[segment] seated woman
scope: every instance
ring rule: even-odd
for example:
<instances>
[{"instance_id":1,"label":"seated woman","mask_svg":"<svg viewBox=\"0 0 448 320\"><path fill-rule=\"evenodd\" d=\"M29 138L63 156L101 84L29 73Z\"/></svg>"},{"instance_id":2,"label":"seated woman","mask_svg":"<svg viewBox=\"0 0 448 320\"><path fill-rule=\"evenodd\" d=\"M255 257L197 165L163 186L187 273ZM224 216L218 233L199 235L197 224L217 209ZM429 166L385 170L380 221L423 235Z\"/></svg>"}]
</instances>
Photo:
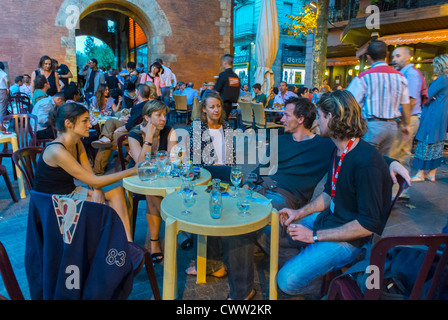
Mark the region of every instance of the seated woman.
<instances>
[{"instance_id":1,"label":"seated woman","mask_svg":"<svg viewBox=\"0 0 448 320\"><path fill-rule=\"evenodd\" d=\"M222 106L222 101L219 94L215 92L210 92L201 100L200 107L200 119L193 121L189 129L189 139L188 143L190 147L190 158L194 166L201 166L207 169L211 174L213 178L221 179L221 181L230 181L231 166L236 163L235 150L233 146L233 130L230 125L225 119L225 112ZM216 277L221 277L226 275L225 267L222 261L221 242L219 237L208 237L207 270L206 272ZM196 275L196 267L193 265L186 270L186 274Z\"/></svg>"},{"instance_id":2,"label":"seated woman","mask_svg":"<svg viewBox=\"0 0 448 320\"><path fill-rule=\"evenodd\" d=\"M130 154L132 158L128 167L136 167L135 164L145 160L145 153L157 154L158 151L169 151L176 145L177 141L176 135L174 129L166 125L166 116L170 109L165 104L158 100L151 100L145 104L142 111L143 121L129 132L128 139ZM163 257L159 240L159 234L161 222L160 205L163 197L146 195L147 211L147 220L150 233L151 247L151 255L154 263L162 262Z\"/></svg>"},{"instance_id":3,"label":"seated woman","mask_svg":"<svg viewBox=\"0 0 448 320\"><path fill-rule=\"evenodd\" d=\"M110 96L109 87L108 89L107 83L103 83L98 85L98 89L93 97L92 96L89 102L90 107L96 111L98 111L102 114L109 114L116 113L120 110L122 101L121 96L117 96L117 104L114 98Z\"/></svg>"},{"instance_id":4,"label":"seated woman","mask_svg":"<svg viewBox=\"0 0 448 320\"><path fill-rule=\"evenodd\" d=\"M96 176L93 172L80 138L88 137L91 126L89 119L89 113L83 105L75 103L65 103L54 111L50 118L52 124L59 133L56 139L48 145L41 155L37 164L34 182L34 190L45 193L64 195L73 199L107 204L114 209L122 220L128 240L132 242L132 235L124 191L121 186L103 193L101 188L112 184L136 173L136 169L134 168L108 175ZM75 178L92 187L92 191L81 186L76 186L74 182Z\"/></svg>"}]
</instances>

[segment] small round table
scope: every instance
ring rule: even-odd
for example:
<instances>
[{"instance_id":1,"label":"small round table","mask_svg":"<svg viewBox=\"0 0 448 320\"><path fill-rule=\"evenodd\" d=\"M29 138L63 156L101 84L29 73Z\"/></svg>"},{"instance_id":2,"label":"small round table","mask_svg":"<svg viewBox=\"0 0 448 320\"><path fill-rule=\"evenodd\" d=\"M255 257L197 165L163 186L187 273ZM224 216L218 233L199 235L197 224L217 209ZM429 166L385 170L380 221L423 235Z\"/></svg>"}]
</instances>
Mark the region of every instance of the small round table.
<instances>
[{"instance_id":1,"label":"small round table","mask_svg":"<svg viewBox=\"0 0 448 320\"><path fill-rule=\"evenodd\" d=\"M194 187L196 202L190 209L193 214L186 216L181 213L185 208L180 193L175 192L168 195L161 201L161 215L165 222L165 242L164 265L163 299L173 300L177 294L177 240L177 233L181 231L198 234L197 283L204 283L206 278L206 266L207 236L231 236L249 233L260 229L271 223L270 270L270 299L277 299L276 276L278 269L279 216L277 212L270 203L266 204L251 202L250 215L245 217L238 216L237 198L229 197L223 197L223 211L220 219L212 219L209 213L209 200L210 194L206 192L206 186ZM254 198L267 199L263 196L254 192Z\"/></svg>"}]
</instances>

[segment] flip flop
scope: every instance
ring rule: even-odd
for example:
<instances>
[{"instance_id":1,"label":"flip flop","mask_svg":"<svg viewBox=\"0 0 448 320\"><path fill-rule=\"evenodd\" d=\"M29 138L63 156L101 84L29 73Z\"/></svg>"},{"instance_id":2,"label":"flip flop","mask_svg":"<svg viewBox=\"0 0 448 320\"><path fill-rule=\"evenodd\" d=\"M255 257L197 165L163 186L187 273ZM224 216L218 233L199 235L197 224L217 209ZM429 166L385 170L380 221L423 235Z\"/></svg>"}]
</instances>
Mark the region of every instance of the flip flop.
<instances>
[{"instance_id":1,"label":"flip flop","mask_svg":"<svg viewBox=\"0 0 448 320\"><path fill-rule=\"evenodd\" d=\"M107 148L105 149L113 147L111 142L105 142L100 140L96 140L91 143L91 146L96 149Z\"/></svg>"},{"instance_id":2,"label":"flip flop","mask_svg":"<svg viewBox=\"0 0 448 320\"><path fill-rule=\"evenodd\" d=\"M425 178L417 175L415 175L415 176L411 178L411 182L421 182L425 181Z\"/></svg>"}]
</instances>

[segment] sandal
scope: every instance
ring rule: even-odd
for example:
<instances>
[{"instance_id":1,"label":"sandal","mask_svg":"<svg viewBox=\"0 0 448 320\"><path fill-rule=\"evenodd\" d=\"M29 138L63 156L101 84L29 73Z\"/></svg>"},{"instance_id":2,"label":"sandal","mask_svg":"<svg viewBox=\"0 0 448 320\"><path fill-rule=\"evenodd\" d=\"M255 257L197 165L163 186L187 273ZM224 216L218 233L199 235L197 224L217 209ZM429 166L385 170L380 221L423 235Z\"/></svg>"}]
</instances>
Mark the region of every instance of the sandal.
<instances>
[{"instance_id":1,"label":"sandal","mask_svg":"<svg viewBox=\"0 0 448 320\"><path fill-rule=\"evenodd\" d=\"M411 178L411 182L421 182L425 181L425 178L418 175L415 175L415 176Z\"/></svg>"},{"instance_id":2,"label":"sandal","mask_svg":"<svg viewBox=\"0 0 448 320\"><path fill-rule=\"evenodd\" d=\"M104 136L103 138L96 140L92 142L91 141L91 146L96 149L106 148L110 148L112 147L112 143L109 138L107 142L104 138L103 140Z\"/></svg>"},{"instance_id":3,"label":"sandal","mask_svg":"<svg viewBox=\"0 0 448 320\"><path fill-rule=\"evenodd\" d=\"M242 299L245 300L251 300L255 297L256 293L256 291L257 290L253 289L246 298ZM229 297L231 296L227 296L226 300L234 300Z\"/></svg>"},{"instance_id":4,"label":"sandal","mask_svg":"<svg viewBox=\"0 0 448 320\"><path fill-rule=\"evenodd\" d=\"M436 175L432 176L428 176L426 177L428 181L433 182L435 182L436 181L435 176Z\"/></svg>"},{"instance_id":5,"label":"sandal","mask_svg":"<svg viewBox=\"0 0 448 320\"><path fill-rule=\"evenodd\" d=\"M156 253L152 253L151 256L153 263L160 263L163 259L163 254L162 252L158 252ZM157 242L160 240L158 239L154 239L156 240L150 239L151 242Z\"/></svg>"},{"instance_id":6,"label":"sandal","mask_svg":"<svg viewBox=\"0 0 448 320\"><path fill-rule=\"evenodd\" d=\"M222 278L228 275L227 274L225 267L223 267L220 269L210 274L206 274L217 278ZM196 266L193 265L185 269L185 274L188 275L196 276L197 274ZM223 269L225 270L222 270Z\"/></svg>"}]
</instances>

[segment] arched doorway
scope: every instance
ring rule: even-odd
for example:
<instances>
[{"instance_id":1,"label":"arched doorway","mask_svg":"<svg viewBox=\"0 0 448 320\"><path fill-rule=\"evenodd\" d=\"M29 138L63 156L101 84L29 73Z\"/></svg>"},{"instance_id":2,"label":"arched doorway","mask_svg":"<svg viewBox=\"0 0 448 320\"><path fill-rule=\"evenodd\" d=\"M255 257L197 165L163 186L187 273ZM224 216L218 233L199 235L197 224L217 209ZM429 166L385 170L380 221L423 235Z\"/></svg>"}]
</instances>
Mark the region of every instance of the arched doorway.
<instances>
[{"instance_id":1,"label":"arched doorway","mask_svg":"<svg viewBox=\"0 0 448 320\"><path fill-rule=\"evenodd\" d=\"M57 15L55 25L68 28L68 36L62 38L62 44L66 49L66 57L65 61L71 65L76 67L76 43L75 38L80 25L79 22L90 15L102 12L115 12L128 17L140 27L147 41L147 62L153 61L156 58L161 58L165 61L173 62L177 61L177 56L165 53L165 39L172 35L171 26L165 14L160 7L156 0L147 0L143 1L137 0L108 0L104 1L92 0L65 0L62 4ZM128 54L126 59L130 59L132 56Z\"/></svg>"}]
</instances>

